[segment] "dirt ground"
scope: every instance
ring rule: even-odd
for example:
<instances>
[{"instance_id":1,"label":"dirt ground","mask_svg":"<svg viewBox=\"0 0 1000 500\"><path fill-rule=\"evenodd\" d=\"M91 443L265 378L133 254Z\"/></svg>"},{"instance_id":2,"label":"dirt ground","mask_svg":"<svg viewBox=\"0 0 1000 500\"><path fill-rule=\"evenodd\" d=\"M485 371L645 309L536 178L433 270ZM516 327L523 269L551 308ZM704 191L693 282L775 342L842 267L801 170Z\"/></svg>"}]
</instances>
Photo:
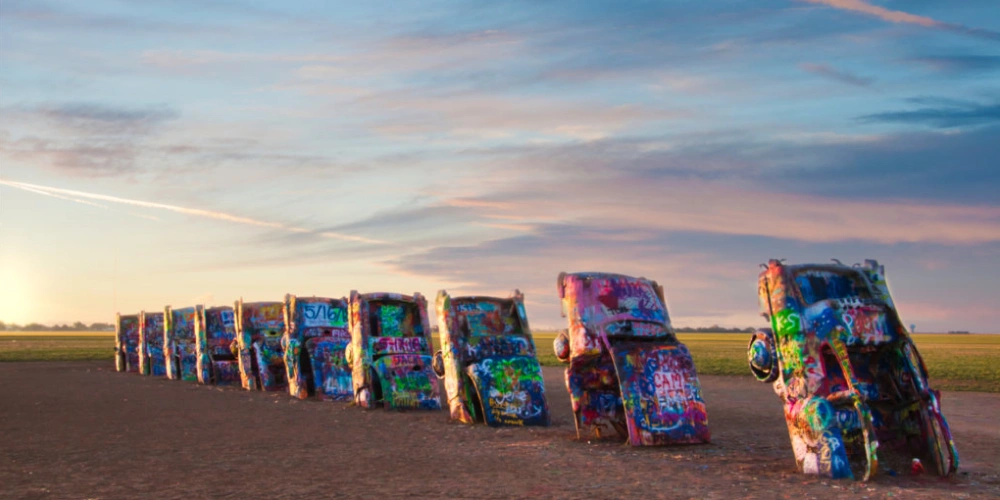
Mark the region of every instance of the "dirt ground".
<instances>
[{"instance_id":1,"label":"dirt ground","mask_svg":"<svg viewBox=\"0 0 1000 500\"><path fill-rule=\"evenodd\" d=\"M449 423L445 412L410 412L366 411L343 404L293 400L285 394L253 393L114 372L109 362L0 363L0 498L205 498L297 498L307 496L519 497L804 498L846 497L861 498L969 498L1000 497L1000 394L944 393L942 404L962 460L958 476L948 480L932 476L882 475L872 482L833 481L797 474L779 403L769 386L745 377L701 377L713 435L712 445L636 449L617 442L577 442L560 368L543 369L553 420L552 428L498 429Z\"/></svg>"}]
</instances>

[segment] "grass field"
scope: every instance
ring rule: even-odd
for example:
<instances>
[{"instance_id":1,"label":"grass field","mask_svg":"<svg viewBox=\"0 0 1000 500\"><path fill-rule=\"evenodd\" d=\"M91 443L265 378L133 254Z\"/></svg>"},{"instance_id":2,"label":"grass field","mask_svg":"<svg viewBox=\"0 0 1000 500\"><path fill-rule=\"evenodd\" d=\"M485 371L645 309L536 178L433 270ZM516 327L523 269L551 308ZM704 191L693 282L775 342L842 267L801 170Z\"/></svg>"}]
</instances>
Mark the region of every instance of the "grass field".
<instances>
[{"instance_id":1,"label":"grass field","mask_svg":"<svg viewBox=\"0 0 1000 500\"><path fill-rule=\"evenodd\" d=\"M993 392L1000 392L1000 335L973 335L917 334L913 338L927 366L932 385L935 389ZM679 333L678 338L687 346L693 357L699 374L750 376L745 356L750 334L708 333ZM557 332L535 332L535 338L541 364L548 366L562 366L554 355L552 344Z\"/></svg>"},{"instance_id":2,"label":"grass field","mask_svg":"<svg viewBox=\"0 0 1000 500\"><path fill-rule=\"evenodd\" d=\"M9 361L63 361L108 360L110 366L114 367L114 332L6 332L0 334L0 362Z\"/></svg>"},{"instance_id":3,"label":"grass field","mask_svg":"<svg viewBox=\"0 0 1000 500\"><path fill-rule=\"evenodd\" d=\"M918 334L913 337L928 367L933 387L938 389L995 392L1000 392L1000 335L970 335ZM0 334L0 361L52 361L105 360L113 367L113 333L97 332L10 332ZM696 333L677 335L691 351L699 374L749 376L746 360L746 350L749 334ZM553 353L552 342L557 332L539 331L535 335L540 362L547 366L562 366Z\"/></svg>"}]
</instances>

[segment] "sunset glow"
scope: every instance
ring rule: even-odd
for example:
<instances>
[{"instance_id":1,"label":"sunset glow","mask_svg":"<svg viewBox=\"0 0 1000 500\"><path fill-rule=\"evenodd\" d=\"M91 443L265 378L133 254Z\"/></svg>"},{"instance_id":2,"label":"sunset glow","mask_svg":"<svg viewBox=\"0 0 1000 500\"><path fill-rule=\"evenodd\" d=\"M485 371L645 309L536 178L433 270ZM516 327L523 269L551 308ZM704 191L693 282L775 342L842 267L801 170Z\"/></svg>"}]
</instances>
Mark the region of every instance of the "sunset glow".
<instances>
[{"instance_id":1,"label":"sunset glow","mask_svg":"<svg viewBox=\"0 0 1000 500\"><path fill-rule=\"evenodd\" d=\"M390 4L309 2L253 6L222 2L4 2L0 7L0 320L10 323L111 322L114 313L281 298L287 293L341 297L351 290L502 295L520 288L534 328L561 327L555 279L560 271L602 271L644 276L663 283L675 326L763 326L755 302L758 265L773 257L798 262L879 260L885 267L904 322L924 331L1000 332L1000 16L994 1L914 2L843 0L767 0L758 2L579 3L394 2Z\"/></svg>"}]
</instances>

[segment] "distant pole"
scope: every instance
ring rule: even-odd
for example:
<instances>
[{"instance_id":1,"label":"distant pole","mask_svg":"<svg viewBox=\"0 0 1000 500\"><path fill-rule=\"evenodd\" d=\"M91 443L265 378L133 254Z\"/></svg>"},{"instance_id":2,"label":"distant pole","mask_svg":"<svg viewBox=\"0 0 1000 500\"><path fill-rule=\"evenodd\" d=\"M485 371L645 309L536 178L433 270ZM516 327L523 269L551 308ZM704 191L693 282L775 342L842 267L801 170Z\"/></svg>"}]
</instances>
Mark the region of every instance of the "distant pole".
<instances>
[{"instance_id":1,"label":"distant pole","mask_svg":"<svg viewBox=\"0 0 1000 500\"><path fill-rule=\"evenodd\" d=\"M118 256L118 251L116 247L114 263L113 291L114 314L118 312L117 301L117 278Z\"/></svg>"}]
</instances>

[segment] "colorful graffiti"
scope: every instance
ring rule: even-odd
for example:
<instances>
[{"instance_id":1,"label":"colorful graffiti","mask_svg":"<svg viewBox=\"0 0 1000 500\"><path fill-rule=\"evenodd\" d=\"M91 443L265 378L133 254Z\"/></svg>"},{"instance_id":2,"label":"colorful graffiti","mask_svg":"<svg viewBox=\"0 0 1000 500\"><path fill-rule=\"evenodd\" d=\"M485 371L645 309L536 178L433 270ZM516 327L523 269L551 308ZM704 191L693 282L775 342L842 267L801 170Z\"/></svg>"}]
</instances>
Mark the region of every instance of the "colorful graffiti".
<instances>
[{"instance_id":1,"label":"colorful graffiti","mask_svg":"<svg viewBox=\"0 0 1000 500\"><path fill-rule=\"evenodd\" d=\"M198 382L202 384L229 385L238 385L240 381L235 341L235 321L233 308L229 306L205 308L201 306L197 306L195 326Z\"/></svg>"},{"instance_id":2,"label":"colorful graffiti","mask_svg":"<svg viewBox=\"0 0 1000 500\"><path fill-rule=\"evenodd\" d=\"M140 312L140 319L140 370L144 375L161 376L166 376L166 367L164 349L164 313L152 313Z\"/></svg>"},{"instance_id":3,"label":"colorful graffiti","mask_svg":"<svg viewBox=\"0 0 1000 500\"><path fill-rule=\"evenodd\" d=\"M426 309L426 300L418 293L411 296L387 293L361 294L352 290L350 300L350 323L351 342L344 354L351 367L354 400L360 407L409 408L440 409L440 391L431 366L431 341Z\"/></svg>"},{"instance_id":4,"label":"colorful graffiti","mask_svg":"<svg viewBox=\"0 0 1000 500\"><path fill-rule=\"evenodd\" d=\"M348 299L305 298L288 295L285 301L284 363L286 367L289 391L291 395L301 399L314 395L322 400L335 401L353 401L353 388L351 372L344 353L351 340L347 320Z\"/></svg>"},{"instance_id":5,"label":"colorful graffiti","mask_svg":"<svg viewBox=\"0 0 1000 500\"><path fill-rule=\"evenodd\" d=\"M466 423L483 422L491 426L550 425L550 418L541 372L523 305L523 296L518 290L508 299L489 297L451 297L443 290L438 293L436 307L442 351L438 354L441 366L438 376L444 377L451 419Z\"/></svg>"},{"instance_id":6,"label":"colorful graffiti","mask_svg":"<svg viewBox=\"0 0 1000 500\"><path fill-rule=\"evenodd\" d=\"M408 408L441 409L437 381L433 374L430 364L430 356L414 354L395 354L380 356L373 361L373 368L380 384L381 398L383 405L386 409L401 409Z\"/></svg>"},{"instance_id":7,"label":"colorful graffiti","mask_svg":"<svg viewBox=\"0 0 1000 500\"><path fill-rule=\"evenodd\" d=\"M164 354L167 378L175 380L197 381L198 377L197 362L197 341L195 333L195 325L197 310L196 306L179 309L173 309L167 305L164 315Z\"/></svg>"},{"instance_id":8,"label":"colorful graffiti","mask_svg":"<svg viewBox=\"0 0 1000 500\"><path fill-rule=\"evenodd\" d=\"M286 391L288 382L284 361L284 349L282 345L282 334L285 328L284 311L284 302L266 302L244 303L241 299L235 303L236 335L238 353L237 357L241 383L242 387L247 390Z\"/></svg>"},{"instance_id":9,"label":"colorful graffiti","mask_svg":"<svg viewBox=\"0 0 1000 500\"><path fill-rule=\"evenodd\" d=\"M709 441L707 414L691 355L683 344L650 346L644 342L623 342L614 344L611 348L617 373L622 389L622 399L630 442L634 444L653 445L680 443L703 443Z\"/></svg>"},{"instance_id":10,"label":"colorful graffiti","mask_svg":"<svg viewBox=\"0 0 1000 500\"><path fill-rule=\"evenodd\" d=\"M566 378L579 439L625 436L633 446L710 442L706 411L693 361L685 346L677 340L670 324L661 287L654 281L607 273L563 273L558 278L557 287L570 328L556 339L554 347L560 359L568 363Z\"/></svg>"},{"instance_id":11,"label":"colorful graffiti","mask_svg":"<svg viewBox=\"0 0 1000 500\"><path fill-rule=\"evenodd\" d=\"M481 404L484 422L491 426L522 426L535 425L546 426L550 424L550 418L540 366L536 358L528 356L503 357L499 356L486 358L467 366L466 371L475 389Z\"/></svg>"},{"instance_id":12,"label":"colorful graffiti","mask_svg":"<svg viewBox=\"0 0 1000 500\"><path fill-rule=\"evenodd\" d=\"M933 464L940 475L952 475L958 467L958 455L938 403L939 394L928 387L926 369L896 312L884 280L884 268L871 259L854 268L840 264L787 266L773 259L759 276L759 302L762 314L771 321L771 328L756 331L747 349L751 372L761 381L774 383L775 391L784 402L786 419L798 470L833 478L871 479L881 463L894 470L902 470L914 459Z\"/></svg>"},{"instance_id":13,"label":"colorful graffiti","mask_svg":"<svg viewBox=\"0 0 1000 500\"><path fill-rule=\"evenodd\" d=\"M131 372L140 373L140 355L139 351L140 337L140 315L124 315L118 314L116 318L115 349L116 370L120 372Z\"/></svg>"}]
</instances>

